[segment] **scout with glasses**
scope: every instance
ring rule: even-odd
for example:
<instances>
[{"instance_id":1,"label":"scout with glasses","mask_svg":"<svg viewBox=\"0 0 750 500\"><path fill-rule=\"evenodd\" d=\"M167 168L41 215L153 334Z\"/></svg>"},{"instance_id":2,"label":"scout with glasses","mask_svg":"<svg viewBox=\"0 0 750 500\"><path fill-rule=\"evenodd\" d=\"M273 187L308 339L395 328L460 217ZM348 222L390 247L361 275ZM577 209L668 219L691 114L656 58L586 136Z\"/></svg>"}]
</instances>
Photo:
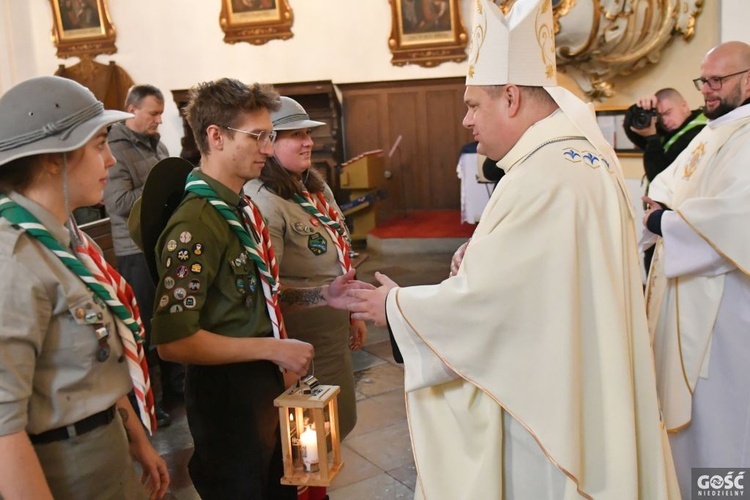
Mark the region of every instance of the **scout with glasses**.
<instances>
[{"instance_id":1,"label":"scout with glasses","mask_svg":"<svg viewBox=\"0 0 750 500\"><path fill-rule=\"evenodd\" d=\"M294 379L307 373L313 356L313 347L307 343L287 338L280 310L278 268L263 217L249 198L241 195L243 184L257 177L273 152L275 135L269 113L279 108L279 96L272 88L225 78L193 87L186 114L202 156L200 167L187 174L184 197L162 231L155 248L158 281L152 329L153 340L162 358L186 364L185 396L187 417L194 442L194 452L188 467L195 488L203 499L255 498L253 499L296 499L297 488L279 484L283 471L277 410L272 401L285 390L281 368ZM303 289L309 305L345 307L352 272L325 286ZM144 194L162 171L158 164L148 179Z\"/></svg>"},{"instance_id":2,"label":"scout with glasses","mask_svg":"<svg viewBox=\"0 0 750 500\"><path fill-rule=\"evenodd\" d=\"M144 332L132 290L118 273L105 262L98 247L76 225L70 213L76 208L101 203L108 170L116 163L107 143L107 127L133 116L128 113L106 110L88 89L71 80L57 77L38 77L18 84L0 98L0 274L4 282L0 295L0 497L45 499L162 498L170 482L166 464L150 444L143 427L154 431L153 401L142 344ZM140 463L146 488L140 485L130 456ZM141 419L137 415L127 396L132 387Z\"/></svg>"},{"instance_id":3,"label":"scout with glasses","mask_svg":"<svg viewBox=\"0 0 750 500\"><path fill-rule=\"evenodd\" d=\"M259 149L265 148L269 143L272 144L274 143L277 135L277 131L271 131L263 130L256 132L249 131L227 126L224 126L228 130L243 133L255 138L257 140Z\"/></svg>"}]
</instances>

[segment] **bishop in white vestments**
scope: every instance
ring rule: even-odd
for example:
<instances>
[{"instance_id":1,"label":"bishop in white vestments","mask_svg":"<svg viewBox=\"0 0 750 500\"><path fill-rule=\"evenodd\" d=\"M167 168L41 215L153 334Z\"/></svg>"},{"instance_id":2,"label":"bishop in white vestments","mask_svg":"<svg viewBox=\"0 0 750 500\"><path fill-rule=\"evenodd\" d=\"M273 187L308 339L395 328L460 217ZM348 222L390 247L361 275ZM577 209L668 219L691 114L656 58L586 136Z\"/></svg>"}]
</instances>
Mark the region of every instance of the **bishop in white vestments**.
<instances>
[{"instance_id":1,"label":"bishop in white vestments","mask_svg":"<svg viewBox=\"0 0 750 500\"><path fill-rule=\"evenodd\" d=\"M517 0L507 18L492 1L478 0L467 77L465 126L471 129L480 153L496 159L505 173L491 197L455 275L438 285L401 288L382 275L375 275L385 285L376 290L351 293L362 301L351 306L355 317L389 324L404 358L407 411L418 477L416 499L663 499L679 497L665 429L660 419L639 268L633 212L617 158L598 129L592 109L556 84L552 7L549 0Z\"/></svg>"}]
</instances>

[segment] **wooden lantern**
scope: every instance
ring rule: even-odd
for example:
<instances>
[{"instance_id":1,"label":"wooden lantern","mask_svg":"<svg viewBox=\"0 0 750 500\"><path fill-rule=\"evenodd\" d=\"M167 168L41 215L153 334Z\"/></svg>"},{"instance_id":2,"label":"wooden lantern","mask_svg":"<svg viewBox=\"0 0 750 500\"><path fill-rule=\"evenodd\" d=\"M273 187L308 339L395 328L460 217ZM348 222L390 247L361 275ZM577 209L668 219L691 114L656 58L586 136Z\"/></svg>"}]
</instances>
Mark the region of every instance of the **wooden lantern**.
<instances>
[{"instance_id":1,"label":"wooden lantern","mask_svg":"<svg viewBox=\"0 0 750 500\"><path fill-rule=\"evenodd\" d=\"M283 457L284 471L281 483L286 485L329 486L343 465L341 458L338 410L336 397L340 390L339 386L319 385L314 377L308 375L296 385L287 390L274 400L275 407L279 407L280 427Z\"/></svg>"}]
</instances>

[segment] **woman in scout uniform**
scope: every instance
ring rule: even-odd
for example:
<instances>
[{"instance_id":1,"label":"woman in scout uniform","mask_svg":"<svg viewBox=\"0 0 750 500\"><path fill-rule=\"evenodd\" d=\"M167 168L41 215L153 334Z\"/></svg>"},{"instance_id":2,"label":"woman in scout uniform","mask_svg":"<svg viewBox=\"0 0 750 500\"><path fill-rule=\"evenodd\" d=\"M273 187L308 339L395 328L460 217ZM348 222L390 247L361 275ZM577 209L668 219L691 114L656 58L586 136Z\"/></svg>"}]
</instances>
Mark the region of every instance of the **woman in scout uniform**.
<instances>
[{"instance_id":1,"label":"woman in scout uniform","mask_svg":"<svg viewBox=\"0 0 750 500\"><path fill-rule=\"evenodd\" d=\"M315 169L311 168L312 141L311 130L325 123L311 120L302 106L291 98L281 97L281 108L271 114L274 129L277 133L273 156L267 160L259 178L248 182L244 189L261 211L267 222L279 268L281 288L299 288L322 285L330 282L351 268L349 234L342 214L329 187ZM315 348L314 375L322 384L339 385L341 389L338 399L342 440L352 430L356 422L356 407L353 371L349 349L359 349L365 340L366 327L363 321L350 323L348 312L325 307L304 309L287 307L282 293L282 312L289 337L312 343Z\"/></svg>"},{"instance_id":2,"label":"woman in scout uniform","mask_svg":"<svg viewBox=\"0 0 750 500\"><path fill-rule=\"evenodd\" d=\"M141 343L143 331L138 310L130 287L104 260L97 246L78 229L70 214L72 210L101 202L108 169L116 163L107 145L107 127L132 115L105 109L89 90L73 81L57 77L39 77L20 83L0 98L0 271L4 285L0 293L0 498L162 498L170 482L166 466L149 442L143 427L154 430L153 402ZM142 465L145 488L139 484L130 455ZM127 396L132 387L142 419L138 418Z\"/></svg>"}]
</instances>

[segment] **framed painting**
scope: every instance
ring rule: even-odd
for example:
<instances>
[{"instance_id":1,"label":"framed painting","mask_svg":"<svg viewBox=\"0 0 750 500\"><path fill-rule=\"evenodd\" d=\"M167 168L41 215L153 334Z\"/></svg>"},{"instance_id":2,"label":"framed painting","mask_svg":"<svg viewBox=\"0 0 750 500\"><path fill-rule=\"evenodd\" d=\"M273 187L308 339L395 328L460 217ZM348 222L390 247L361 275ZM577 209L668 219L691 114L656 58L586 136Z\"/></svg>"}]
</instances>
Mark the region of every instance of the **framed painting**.
<instances>
[{"instance_id":1,"label":"framed painting","mask_svg":"<svg viewBox=\"0 0 750 500\"><path fill-rule=\"evenodd\" d=\"M220 25L225 34L224 41L228 43L234 43L243 41L256 45L262 45L273 39L287 40L293 36L291 29L293 22L293 14L287 0L222 0L222 7L220 15Z\"/></svg>"},{"instance_id":2,"label":"framed painting","mask_svg":"<svg viewBox=\"0 0 750 500\"><path fill-rule=\"evenodd\" d=\"M597 122L605 138L611 144L618 156L625 157L637 157L642 156L642 150L637 147L627 136L624 131L623 124L627 107L599 107L596 111Z\"/></svg>"},{"instance_id":3,"label":"framed painting","mask_svg":"<svg viewBox=\"0 0 750 500\"><path fill-rule=\"evenodd\" d=\"M395 65L415 64L426 67L433 67L447 61L458 62L466 60L467 35L460 18L460 0L389 0L392 13L392 28L388 44L393 55L391 62Z\"/></svg>"},{"instance_id":4,"label":"framed painting","mask_svg":"<svg viewBox=\"0 0 750 500\"><path fill-rule=\"evenodd\" d=\"M115 29L111 22L107 6L106 0L49 0L53 16L52 38L57 50L57 56L63 58L74 56L92 58L98 54L111 54L116 52L115 40L116 36Z\"/></svg>"}]
</instances>

